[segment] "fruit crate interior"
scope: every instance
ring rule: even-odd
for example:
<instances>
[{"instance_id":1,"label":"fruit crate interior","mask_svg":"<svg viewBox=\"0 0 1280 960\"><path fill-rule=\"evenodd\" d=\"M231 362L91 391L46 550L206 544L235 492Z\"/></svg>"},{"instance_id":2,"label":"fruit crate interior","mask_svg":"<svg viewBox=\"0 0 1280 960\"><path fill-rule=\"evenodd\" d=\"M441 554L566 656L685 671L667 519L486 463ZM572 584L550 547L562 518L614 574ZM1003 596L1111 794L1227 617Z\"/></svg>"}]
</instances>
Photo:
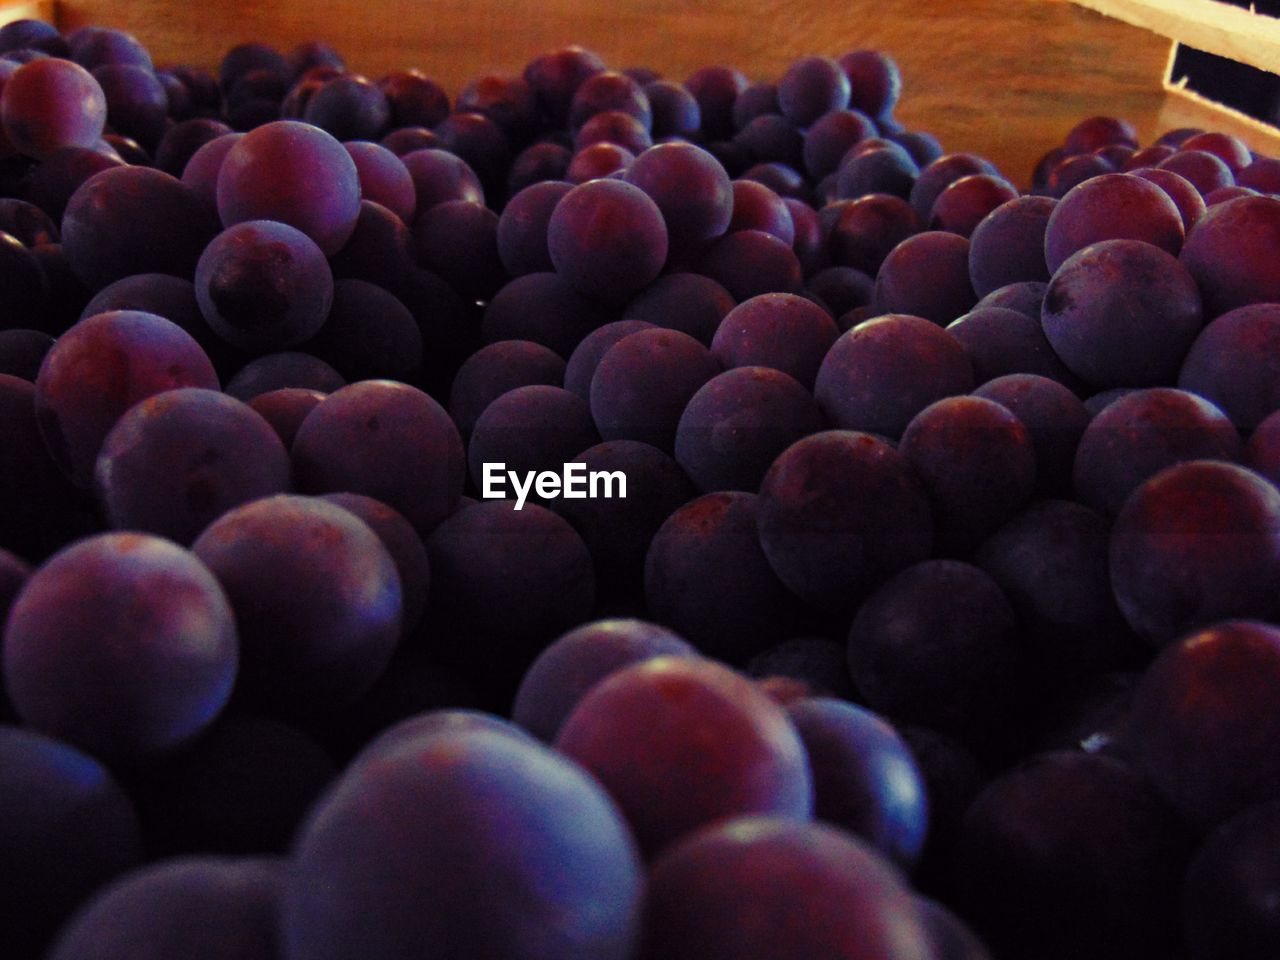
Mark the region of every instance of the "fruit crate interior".
<instances>
[{"instance_id":1,"label":"fruit crate interior","mask_svg":"<svg viewBox=\"0 0 1280 960\"><path fill-rule=\"evenodd\" d=\"M1025 187L1037 158L1085 115L1104 113L1132 121L1143 144L1175 126L1211 127L1241 136L1256 151L1277 153L1280 133L1171 92L1160 83L1169 66L1171 38L1200 41L1201 47L1270 71L1280 63L1280 30L1272 20L1215 0L961 0L921 0L904 6L857 0L836 4L730 0L595 3L588 0L508 0L504 2L387 0L371 3L352 0L174 4L166 0L43 2L0 5L0 21L39 14L65 30L105 23L143 38L158 63L185 62L212 68L231 45L251 38L286 49L308 37L333 43L353 67L371 76L410 66L419 67L453 94L482 72L518 72L535 53L568 43L584 44L616 67L645 65L678 79L711 62L736 66L753 80L777 78L798 56L867 47L888 51L902 67L904 90L897 117L906 126L935 133L946 149L972 151L992 159L1008 177Z\"/></svg>"}]
</instances>

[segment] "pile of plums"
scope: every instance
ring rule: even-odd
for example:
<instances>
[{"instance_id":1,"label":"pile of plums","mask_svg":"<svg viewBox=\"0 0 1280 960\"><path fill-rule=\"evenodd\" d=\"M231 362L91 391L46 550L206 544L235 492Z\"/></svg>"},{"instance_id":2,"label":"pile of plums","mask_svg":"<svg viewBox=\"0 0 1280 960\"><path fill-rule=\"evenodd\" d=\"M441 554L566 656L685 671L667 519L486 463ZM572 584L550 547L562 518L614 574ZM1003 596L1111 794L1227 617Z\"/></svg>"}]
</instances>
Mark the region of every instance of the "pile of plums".
<instances>
[{"instance_id":1,"label":"pile of plums","mask_svg":"<svg viewBox=\"0 0 1280 960\"><path fill-rule=\"evenodd\" d=\"M772 83L715 65L678 81L570 46L535 57L520 75L484 74L451 97L417 69L367 79L325 44L235 46L216 69L158 67L132 35L21 20L0 29L0 953L13 960L776 960L1252 960L1280 956L1280 193L1280 164L1222 133L1177 129L1144 148L1123 120L1087 118L1040 162L1025 193L990 163L894 121L902 81L891 58L871 50L799 59ZM551 481L571 463L608 487L578 498ZM495 470L506 496L484 496Z\"/></svg>"}]
</instances>

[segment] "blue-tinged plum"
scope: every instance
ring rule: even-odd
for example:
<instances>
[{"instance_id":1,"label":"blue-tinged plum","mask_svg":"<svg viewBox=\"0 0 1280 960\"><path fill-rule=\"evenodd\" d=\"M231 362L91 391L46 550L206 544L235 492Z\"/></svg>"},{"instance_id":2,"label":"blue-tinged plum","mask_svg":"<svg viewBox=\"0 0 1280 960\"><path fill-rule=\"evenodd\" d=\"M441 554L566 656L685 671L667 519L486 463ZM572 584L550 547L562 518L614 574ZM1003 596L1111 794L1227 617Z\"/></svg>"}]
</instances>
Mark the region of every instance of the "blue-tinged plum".
<instances>
[{"instance_id":1,"label":"blue-tinged plum","mask_svg":"<svg viewBox=\"0 0 1280 960\"><path fill-rule=\"evenodd\" d=\"M796 294L772 293L755 296L737 305L726 315L717 328L711 344L712 354L726 370L746 366L766 366L788 374L806 388L812 388L820 366L839 333L834 321L824 309Z\"/></svg>"},{"instance_id":2,"label":"blue-tinged plum","mask_svg":"<svg viewBox=\"0 0 1280 960\"><path fill-rule=\"evenodd\" d=\"M591 412L601 437L606 440L628 439L648 443L668 452L672 451L680 417L690 399L706 382L721 372L721 365L707 348L688 335L674 330L655 328L631 333L615 343L601 358L592 377L589 393Z\"/></svg>"},{"instance_id":3,"label":"blue-tinged plum","mask_svg":"<svg viewBox=\"0 0 1280 960\"><path fill-rule=\"evenodd\" d=\"M1159 163L1157 169L1172 171L1188 180L1204 196L1221 187L1228 186L1234 183L1234 178L1230 167L1217 155L1204 150L1181 149Z\"/></svg>"},{"instance_id":4,"label":"blue-tinged plum","mask_svg":"<svg viewBox=\"0 0 1280 960\"><path fill-rule=\"evenodd\" d=\"M802 287L803 279L801 264L792 247L773 235L757 230L740 230L723 236L712 242L696 260L695 272L705 275L721 284L739 303L759 295L769 293L798 293Z\"/></svg>"},{"instance_id":5,"label":"blue-tinged plum","mask_svg":"<svg viewBox=\"0 0 1280 960\"><path fill-rule=\"evenodd\" d=\"M946 231L930 230L909 237L901 242L886 256L876 276L875 303L883 312L915 315L944 326L970 310L977 300L969 275L970 241L966 238Z\"/></svg>"},{"instance_id":6,"label":"blue-tinged plum","mask_svg":"<svg viewBox=\"0 0 1280 960\"><path fill-rule=\"evenodd\" d=\"M1004 307L1017 310L1038 321L1041 317L1043 300L1048 284L1041 281L1017 281L993 290L981 298L975 305L975 309L989 307Z\"/></svg>"},{"instance_id":7,"label":"blue-tinged plum","mask_svg":"<svg viewBox=\"0 0 1280 960\"><path fill-rule=\"evenodd\" d=\"M450 113L450 102L447 94L441 86L419 71L415 70L389 72L377 81L378 86L386 96L390 110L389 125L394 129L409 127L421 127L432 128L444 120Z\"/></svg>"},{"instance_id":8,"label":"blue-tinged plum","mask_svg":"<svg viewBox=\"0 0 1280 960\"><path fill-rule=\"evenodd\" d=\"M1018 189L1000 176L993 174L972 174L960 178L950 184L939 194L931 208L928 223L928 229L952 232L968 238L987 215L1003 204L1018 198Z\"/></svg>"},{"instance_id":9,"label":"blue-tinged plum","mask_svg":"<svg viewBox=\"0 0 1280 960\"><path fill-rule=\"evenodd\" d=\"M805 169L815 181L836 172L841 160L850 149L861 141L876 135L877 131L873 121L864 114L856 110L841 109L828 112L808 126L804 133L803 160Z\"/></svg>"},{"instance_id":10,"label":"blue-tinged plum","mask_svg":"<svg viewBox=\"0 0 1280 960\"><path fill-rule=\"evenodd\" d=\"M928 222L936 198L950 185L963 177L978 174L997 174L997 170L989 161L977 155L968 153L946 154L937 158L924 167L912 185L908 201L923 223Z\"/></svg>"},{"instance_id":11,"label":"blue-tinged plum","mask_svg":"<svg viewBox=\"0 0 1280 960\"><path fill-rule=\"evenodd\" d=\"M503 340L486 346L473 354L460 366L450 389L448 409L461 434L467 438L481 414L495 399L518 387L541 384L559 387L566 382L566 363L561 357L545 346L526 340Z\"/></svg>"},{"instance_id":12,"label":"blue-tinged plum","mask_svg":"<svg viewBox=\"0 0 1280 960\"><path fill-rule=\"evenodd\" d=\"M41 956L47 940L92 891L141 862L143 853L137 814L127 794L107 768L80 750L36 732L6 725L0 727L0 754L5 774L0 786L0 931L7 951L20 958Z\"/></svg>"},{"instance_id":13,"label":"blue-tinged plum","mask_svg":"<svg viewBox=\"0 0 1280 960\"><path fill-rule=\"evenodd\" d=\"M262 125L246 134L225 156L216 187L218 212L224 227L255 220L276 220L302 231L328 256L341 248L354 230L360 207L360 182L356 164L335 137L316 127L298 121L280 120Z\"/></svg>"},{"instance_id":14,"label":"blue-tinged plum","mask_svg":"<svg viewBox=\"0 0 1280 960\"><path fill-rule=\"evenodd\" d=\"M578 185L558 202L548 223L548 249L556 271L583 295L607 302L625 300L656 279L667 257L667 231L661 209L638 187L617 180L602 180Z\"/></svg>"},{"instance_id":15,"label":"blue-tinged plum","mask_svg":"<svg viewBox=\"0 0 1280 960\"><path fill-rule=\"evenodd\" d=\"M559 200L572 189L572 184L559 180L544 180L529 185L514 194L504 207L499 217L497 228L498 251L504 267L511 276L516 277L531 273L552 271L554 267L547 246L547 228L553 211Z\"/></svg>"},{"instance_id":16,"label":"blue-tinged plum","mask_svg":"<svg viewBox=\"0 0 1280 960\"><path fill-rule=\"evenodd\" d=\"M60 148L70 146L93 147L102 134L107 119L108 102L101 86L87 68L65 59L49 57L34 60L19 67L4 83L0 103L0 119L6 140L21 153L42 160Z\"/></svg>"},{"instance_id":17,"label":"blue-tinged plum","mask_svg":"<svg viewBox=\"0 0 1280 960\"><path fill-rule=\"evenodd\" d=\"M56 554L32 574L13 603L5 629L3 652L6 689L18 714L28 726L78 746L113 763L133 763L182 747L212 723L230 698L240 662L237 627L226 595L205 565L193 554L164 539L140 533L118 533L86 538Z\"/></svg>"},{"instance_id":18,"label":"blue-tinged plum","mask_svg":"<svg viewBox=\"0 0 1280 960\"><path fill-rule=\"evenodd\" d=\"M1078 381L1053 350L1038 320L1014 309L998 307L977 307L946 326L946 330L966 348L973 365L975 383L980 386L994 379L1008 375L1036 375L1051 379L1066 386L1074 386Z\"/></svg>"},{"instance_id":19,"label":"blue-tinged plum","mask_svg":"<svg viewBox=\"0 0 1280 960\"><path fill-rule=\"evenodd\" d=\"M558 473L578 453L600 441L588 402L557 385L533 384L509 390L492 401L474 422L468 442L468 468L473 487L483 490L486 486L487 464L502 464L501 470L514 472L523 479L527 474ZM528 494L536 500L544 499L537 489Z\"/></svg>"},{"instance_id":20,"label":"blue-tinged plum","mask_svg":"<svg viewBox=\"0 0 1280 960\"><path fill-rule=\"evenodd\" d=\"M288 453L269 423L245 404L216 390L181 388L156 394L130 407L107 434L95 465L95 486L107 521L116 529L144 531L189 545L209 523L240 503L286 491L291 483Z\"/></svg>"},{"instance_id":21,"label":"blue-tinged plum","mask_svg":"<svg viewBox=\"0 0 1280 960\"><path fill-rule=\"evenodd\" d=\"M219 383L210 361L192 337L175 324L150 313L122 310L100 314L80 322L54 344L44 361L36 381L36 410L42 434L55 461L78 485L87 486L91 482L93 467L105 436L122 414L136 402L165 390L188 386L217 390Z\"/></svg>"},{"instance_id":22,"label":"blue-tinged plum","mask_svg":"<svg viewBox=\"0 0 1280 960\"><path fill-rule=\"evenodd\" d=\"M866 842L881 855L908 871L921 855L928 828L928 806L923 779L909 747L889 723L865 708L829 697L813 697L794 701L786 710L803 743L814 778L814 818L841 827Z\"/></svg>"},{"instance_id":23,"label":"blue-tinged plum","mask_svg":"<svg viewBox=\"0 0 1280 960\"><path fill-rule=\"evenodd\" d=\"M288 450L303 420L325 397L325 393L311 389L285 387L262 393L247 401L249 406L266 420Z\"/></svg>"},{"instance_id":24,"label":"blue-tinged plum","mask_svg":"<svg viewBox=\"0 0 1280 960\"><path fill-rule=\"evenodd\" d=\"M414 184L417 203L414 217L420 215L439 203L455 200L463 200L480 204L485 203L485 191L477 174L465 160L443 148L424 148L401 154L401 160L409 171Z\"/></svg>"},{"instance_id":25,"label":"blue-tinged plum","mask_svg":"<svg viewBox=\"0 0 1280 960\"><path fill-rule=\"evenodd\" d=\"M100 890L78 910L57 937L48 960L113 960L126 956L142 960L179 956L193 960L273 960L277 955L276 913L287 870L283 860L192 857L161 862L128 874Z\"/></svg>"},{"instance_id":26,"label":"blue-tinged plum","mask_svg":"<svg viewBox=\"0 0 1280 960\"><path fill-rule=\"evenodd\" d=\"M909 205L899 197L882 193L872 193L850 201L842 202L825 236L826 250L833 264L857 268L873 278L885 259L897 245L922 229L922 222Z\"/></svg>"},{"instance_id":27,"label":"blue-tinged plum","mask_svg":"<svg viewBox=\"0 0 1280 960\"><path fill-rule=\"evenodd\" d=\"M389 960L558 957L562 960L624 960L634 955L640 924L643 870L625 822L601 787L572 762L544 747L505 732L474 728L451 730L413 740L357 764L317 806L301 832L293 854L297 865L285 887L280 928L282 958L289 960L324 960L363 954ZM431 890L432 908L424 910L418 896L387 896L388 891ZM369 818L370 806L384 812Z\"/></svg>"},{"instance_id":28,"label":"blue-tinged plum","mask_svg":"<svg viewBox=\"0 0 1280 960\"><path fill-rule=\"evenodd\" d=\"M865 141L855 145L841 161L837 171L836 189L838 197L852 199L873 193L885 193L905 199L909 197L919 169L907 150L887 140L884 146L868 147Z\"/></svg>"},{"instance_id":29,"label":"blue-tinged plum","mask_svg":"<svg viewBox=\"0 0 1280 960\"><path fill-rule=\"evenodd\" d=\"M307 717L358 698L383 672L401 634L402 589L394 561L378 536L352 513L323 500L292 495L279 495L248 502L225 513L202 533L191 549L220 582L235 613L242 660L236 695L265 713L287 717Z\"/></svg>"},{"instance_id":30,"label":"blue-tinged plum","mask_svg":"<svg viewBox=\"0 0 1280 960\"><path fill-rule=\"evenodd\" d=\"M246 363L227 383L225 393L245 402L250 402L261 394L281 389L307 389L326 394L346 386L346 380L326 362L307 353L290 351L262 355Z\"/></svg>"},{"instance_id":31,"label":"blue-tinged plum","mask_svg":"<svg viewBox=\"0 0 1280 960\"><path fill-rule=\"evenodd\" d=\"M665 327L683 332L709 346L722 320L735 306L735 300L724 287L708 277L693 273L670 273L661 277L634 297L622 312L622 322L646 322L654 326Z\"/></svg>"},{"instance_id":32,"label":"blue-tinged plum","mask_svg":"<svg viewBox=\"0 0 1280 960\"><path fill-rule=\"evenodd\" d=\"M287 350L311 339L325 322L335 297L332 273L322 250L305 233L287 224L270 220L246 220L229 227L212 240L201 254L195 270L196 297L205 320L220 337L237 349L253 354Z\"/></svg>"},{"instance_id":33,"label":"blue-tinged plum","mask_svg":"<svg viewBox=\"0 0 1280 960\"><path fill-rule=\"evenodd\" d=\"M683 85L669 80L658 79L643 84L642 89L649 100L652 118L652 134L656 141L668 137L680 137L691 138L696 135L701 125L701 110L697 101Z\"/></svg>"},{"instance_id":34,"label":"blue-tinged plum","mask_svg":"<svg viewBox=\"0 0 1280 960\"><path fill-rule=\"evenodd\" d=\"M609 178L621 180L636 156L629 150L616 144L607 142L597 142L578 150L572 158L563 178L575 186L591 180Z\"/></svg>"}]
</instances>

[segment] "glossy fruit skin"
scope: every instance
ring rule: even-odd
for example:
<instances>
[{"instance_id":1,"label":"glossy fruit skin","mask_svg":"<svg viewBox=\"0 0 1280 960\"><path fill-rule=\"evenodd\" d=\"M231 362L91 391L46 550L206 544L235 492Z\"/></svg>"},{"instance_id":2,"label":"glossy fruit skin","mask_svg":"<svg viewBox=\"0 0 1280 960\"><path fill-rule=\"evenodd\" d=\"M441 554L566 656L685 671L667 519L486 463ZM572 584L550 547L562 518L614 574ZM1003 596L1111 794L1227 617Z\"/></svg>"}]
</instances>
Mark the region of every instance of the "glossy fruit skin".
<instances>
[{"instance_id":1,"label":"glossy fruit skin","mask_svg":"<svg viewBox=\"0 0 1280 960\"><path fill-rule=\"evenodd\" d=\"M1203 326L1203 310L1196 280L1172 255L1144 241L1119 239L1102 241L1077 251L1055 272L1045 296L1042 324L1050 343L1069 370L1097 388L1154 386L1172 383L1187 351ZM1128 318L1124 325L1113 322L1116 315Z\"/></svg>"},{"instance_id":2,"label":"glossy fruit skin","mask_svg":"<svg viewBox=\"0 0 1280 960\"><path fill-rule=\"evenodd\" d=\"M657 656L696 656L698 651L676 634L654 623L630 618L614 618L586 623L566 633L550 644L532 664L522 680L513 705L512 720L544 742L553 742L565 720L582 697L605 677L630 664Z\"/></svg>"},{"instance_id":3,"label":"glossy fruit skin","mask_svg":"<svg viewBox=\"0 0 1280 960\"><path fill-rule=\"evenodd\" d=\"M218 579L236 612L243 659L238 694L270 715L304 718L358 698L383 672L400 637L403 594L394 561L375 533L352 513L316 498L284 494L252 501L224 514L201 534L191 548Z\"/></svg>"},{"instance_id":4,"label":"glossy fruit skin","mask_svg":"<svg viewBox=\"0 0 1280 960\"><path fill-rule=\"evenodd\" d=\"M607 301L625 300L655 279L666 260L668 243L666 226L660 208L639 188L618 180L601 180L581 184L565 195L557 204L548 223L548 249L556 271L584 296Z\"/></svg>"},{"instance_id":5,"label":"glossy fruit skin","mask_svg":"<svg viewBox=\"0 0 1280 960\"><path fill-rule=\"evenodd\" d=\"M225 228L249 220L273 219L297 228L311 238L327 256L337 252L351 235L359 215L360 187L357 166L337 139L316 127L296 121L280 120L256 128L235 144L225 157L217 182L218 213ZM306 177L299 176L300 169L309 172Z\"/></svg>"},{"instance_id":6,"label":"glossy fruit skin","mask_svg":"<svg viewBox=\"0 0 1280 960\"><path fill-rule=\"evenodd\" d=\"M24 64L6 81L0 103L0 114L6 139L26 155L41 159L63 146L92 147L100 137L107 118L107 99L96 79L84 67L66 60L49 57Z\"/></svg>"},{"instance_id":7,"label":"glossy fruit skin","mask_svg":"<svg viewBox=\"0 0 1280 960\"><path fill-rule=\"evenodd\" d=\"M808 697L790 703L786 710L803 742L814 777L815 819L841 826L870 845L883 856L909 872L921 855L928 827L928 805L924 782L909 748L888 722L870 711L832 697Z\"/></svg>"},{"instance_id":8,"label":"glossy fruit skin","mask_svg":"<svg viewBox=\"0 0 1280 960\"><path fill-rule=\"evenodd\" d=\"M1245 305L1256 303L1273 303L1280 299L1280 286L1269 266L1280 248L1280 201L1270 196L1237 198L1217 205L1203 215L1189 234L1179 258L1203 291L1206 317L1213 318Z\"/></svg>"},{"instance_id":9,"label":"glossy fruit skin","mask_svg":"<svg viewBox=\"0 0 1280 960\"><path fill-rule=\"evenodd\" d=\"M1157 473L1131 494L1116 519L1110 542L1111 583L1122 612L1134 631L1159 647L1189 632L1224 619L1268 616L1275 610L1277 599L1271 587L1280 571L1280 492L1264 478L1243 467L1217 461L1199 460L1180 463Z\"/></svg>"},{"instance_id":10,"label":"glossy fruit skin","mask_svg":"<svg viewBox=\"0 0 1280 960\"><path fill-rule=\"evenodd\" d=\"M288 960L327 960L367 952L382 958L560 957L569 960L624 960L633 954L640 915L642 869L625 822L601 787L572 762L544 747L503 732L478 728L447 731L414 740L358 763L316 807L300 835L293 855L299 867L291 876L283 895L282 954ZM394 896L395 889L432 889L436 908L424 911L415 897ZM369 818L370 803L386 814Z\"/></svg>"},{"instance_id":11,"label":"glossy fruit skin","mask_svg":"<svg viewBox=\"0 0 1280 960\"><path fill-rule=\"evenodd\" d=\"M204 250L195 269L196 294L200 309L209 326L230 345L255 355L294 348L307 341L322 328L333 304L334 289L332 274L322 251L307 235L289 225L268 220L243 221L222 232Z\"/></svg>"},{"instance_id":12,"label":"glossy fruit skin","mask_svg":"<svg viewBox=\"0 0 1280 960\"><path fill-rule=\"evenodd\" d=\"M1202 829L1218 825L1246 808L1280 798L1280 768L1268 748L1280 723L1275 694L1280 677L1280 630L1258 621L1225 620L1190 634L1166 648L1143 676L1136 690L1124 740L1137 768L1188 822Z\"/></svg>"},{"instance_id":13,"label":"glossy fruit skin","mask_svg":"<svg viewBox=\"0 0 1280 960\"><path fill-rule=\"evenodd\" d=\"M1221 408L1242 432L1250 431L1275 410L1280 409L1280 392L1276 386L1274 345L1280 342L1280 308L1271 303L1259 303L1239 307L1222 314L1210 322L1191 345L1178 376L1178 386L1204 397Z\"/></svg>"},{"instance_id":14,"label":"glossy fruit skin","mask_svg":"<svg viewBox=\"0 0 1280 960\"><path fill-rule=\"evenodd\" d=\"M193 739L215 719L229 700L241 665L238 632L226 594L199 558L167 540L139 533L112 533L84 539L58 553L34 573L14 602L4 633L5 682L9 696L25 723L112 762L131 763L173 751Z\"/></svg>"},{"instance_id":15,"label":"glossy fruit skin","mask_svg":"<svg viewBox=\"0 0 1280 960\"><path fill-rule=\"evenodd\" d=\"M975 387L972 363L964 347L954 336L922 318L904 314L886 314L864 322L843 334L829 349L820 366L814 387L815 397L832 424L842 429L866 431L898 438L912 418L932 402L948 396L967 393Z\"/></svg>"},{"instance_id":16,"label":"glossy fruit skin","mask_svg":"<svg viewBox=\"0 0 1280 960\"><path fill-rule=\"evenodd\" d=\"M709 826L669 849L652 866L644 958L678 960L714 956L728 960L851 960L862 957L895 960L929 957L930 951L920 916L899 873L867 846L832 826L767 817L744 817Z\"/></svg>"},{"instance_id":17,"label":"glossy fruit skin","mask_svg":"<svg viewBox=\"0 0 1280 960\"><path fill-rule=\"evenodd\" d=\"M95 467L95 486L107 517L114 529L147 531L187 545L225 511L244 502L288 490L290 483L288 453L269 423L244 404L218 392L185 387L155 395L131 407L106 436Z\"/></svg>"},{"instance_id":18,"label":"glossy fruit skin","mask_svg":"<svg viewBox=\"0 0 1280 960\"><path fill-rule=\"evenodd\" d=\"M813 785L803 746L784 712L746 678L713 661L686 657L659 657L629 666L607 677L582 698L562 726L555 742L558 750L585 766L610 792L631 825L641 849L650 857L694 830L727 816L769 814L805 820L812 815Z\"/></svg>"},{"instance_id":19,"label":"glossy fruit skin","mask_svg":"<svg viewBox=\"0 0 1280 960\"><path fill-rule=\"evenodd\" d=\"M1136 391L1116 400L1093 418L1081 437L1072 471L1077 500L1114 517L1133 490L1160 470L1183 460L1212 459L1233 462L1240 460L1241 442L1236 428L1220 409L1197 395L1165 387Z\"/></svg>"},{"instance_id":20,"label":"glossy fruit skin","mask_svg":"<svg viewBox=\"0 0 1280 960\"><path fill-rule=\"evenodd\" d=\"M1185 234L1181 214L1171 198L1156 184L1125 174L1106 174L1077 185L1059 201L1047 223L1044 242L1045 257L1050 273L1055 272L1073 254L1091 244L1105 240L1132 239L1148 242L1175 256L1180 252Z\"/></svg>"}]
</instances>

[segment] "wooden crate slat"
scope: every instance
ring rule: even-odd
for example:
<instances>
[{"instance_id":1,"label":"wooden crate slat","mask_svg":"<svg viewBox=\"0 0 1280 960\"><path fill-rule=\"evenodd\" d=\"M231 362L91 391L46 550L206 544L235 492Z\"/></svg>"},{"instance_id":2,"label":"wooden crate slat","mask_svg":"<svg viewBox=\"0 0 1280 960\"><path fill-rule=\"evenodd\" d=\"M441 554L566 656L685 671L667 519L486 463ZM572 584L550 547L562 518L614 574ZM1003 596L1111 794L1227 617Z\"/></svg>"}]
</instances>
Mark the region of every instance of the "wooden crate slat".
<instances>
[{"instance_id":1,"label":"wooden crate slat","mask_svg":"<svg viewBox=\"0 0 1280 960\"><path fill-rule=\"evenodd\" d=\"M1072 0L1077 4L1181 42L1198 49L1280 74L1280 19L1254 13L1245 8L1210 0Z\"/></svg>"}]
</instances>

